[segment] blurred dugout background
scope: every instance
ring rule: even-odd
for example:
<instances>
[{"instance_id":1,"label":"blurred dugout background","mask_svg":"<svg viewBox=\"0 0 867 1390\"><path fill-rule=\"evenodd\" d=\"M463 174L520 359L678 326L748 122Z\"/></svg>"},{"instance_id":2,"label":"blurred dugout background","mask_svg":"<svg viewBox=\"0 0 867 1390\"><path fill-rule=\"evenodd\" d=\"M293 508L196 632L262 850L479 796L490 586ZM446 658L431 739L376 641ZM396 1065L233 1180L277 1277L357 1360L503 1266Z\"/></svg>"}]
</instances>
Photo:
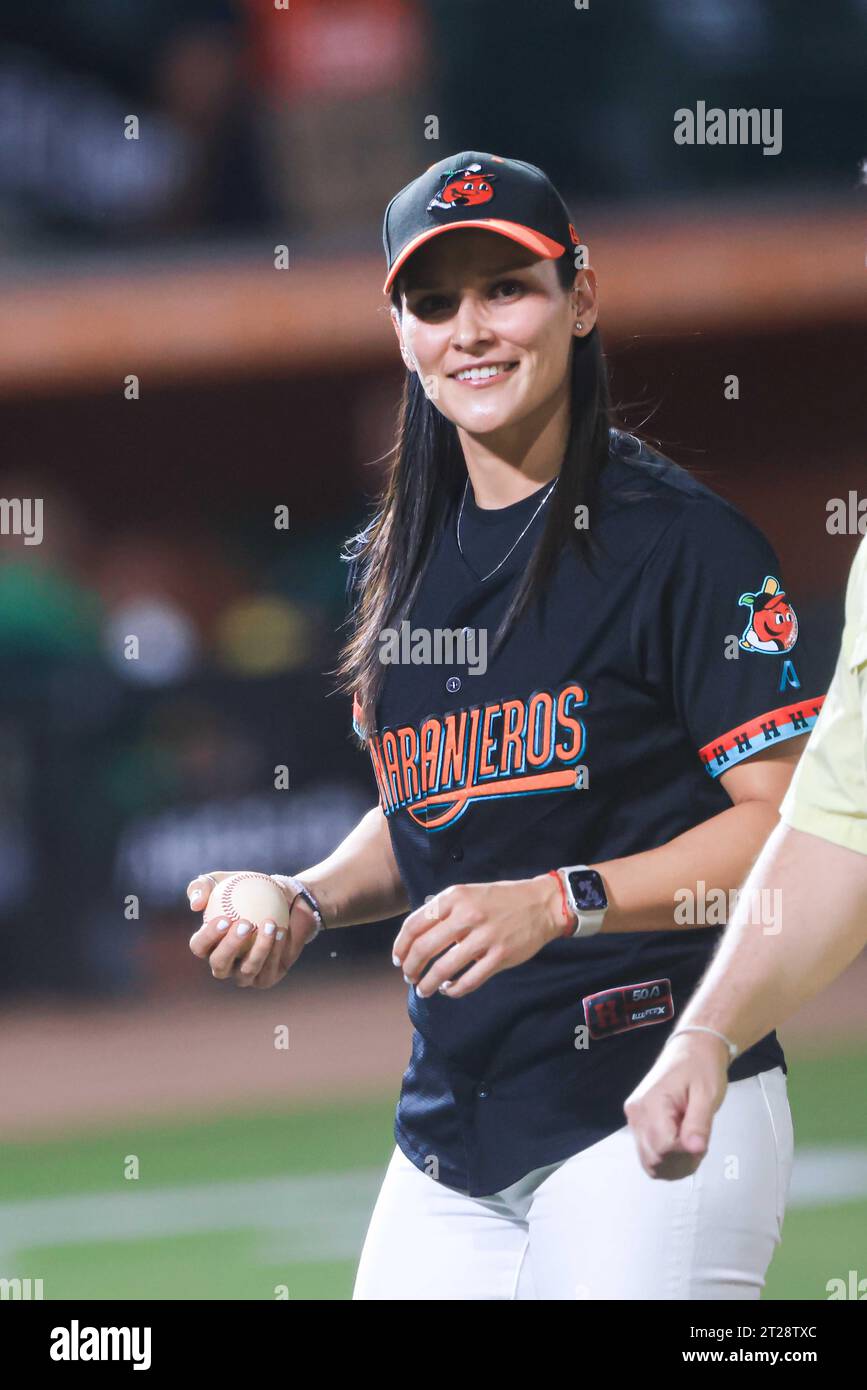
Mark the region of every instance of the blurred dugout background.
<instances>
[{"instance_id":1,"label":"blurred dugout background","mask_svg":"<svg viewBox=\"0 0 867 1390\"><path fill-rule=\"evenodd\" d=\"M286 1003L255 992L220 993L186 946L193 925L182 890L193 873L214 867L296 871L327 855L376 798L366 758L351 747L349 704L330 683L345 615L340 543L362 523L391 440L402 373L382 294L381 218L389 197L424 167L464 147L500 152L542 165L565 194L600 278L601 324L623 419L737 503L775 542L801 620L832 669L841 630L843 584L858 537L827 535L826 501L864 487L865 0L629 0L577 9L564 0L289 0L48 0L37 7L5 6L0 25L0 497L44 499L43 543L0 534L0 962L6 1137L36 1144L6 1158L12 1198L97 1186L102 1140L59 1178L38 1138L89 1121L367 1091L396 1092L409 1040L386 949L394 923L318 939L287 982L300 1041L289 1062L275 1065L270 1035L250 1054L250 1007L282 1020ZM356 1168L359 1149L376 1164L390 1152L390 1096L338 1144L325 1111L296 1125L289 1157L280 1126L248 1156L256 1173L283 1173L304 1132L324 1135L308 1166ZM782 108L782 149L674 144L674 110L710 106ZM804 1016L802 1048L850 1047L841 1075L851 1090L867 1073L856 1010L846 993ZM299 1262L298 1288L343 1297L353 1236ZM85 1290L94 1263L57 1255L55 1291ZM128 1293L149 1291L140 1254L130 1261ZM828 1135L827 1113L808 1110L806 1137ZM218 1284L191 1295L179 1277L166 1297L219 1296ZM123 659L126 634L140 635L140 660ZM739 376L740 399L723 399L726 375ZM290 791L274 790L276 765L288 767ZM0 1241L0 1252L29 1248L23 1236ZM123 915L128 894L140 898L140 918ZM274 528L277 506L288 507L288 530ZM138 117L139 139L123 138L128 117ZM139 399L124 397L128 377L139 378ZM164 1180L184 1179L181 1159Z\"/></svg>"}]
</instances>

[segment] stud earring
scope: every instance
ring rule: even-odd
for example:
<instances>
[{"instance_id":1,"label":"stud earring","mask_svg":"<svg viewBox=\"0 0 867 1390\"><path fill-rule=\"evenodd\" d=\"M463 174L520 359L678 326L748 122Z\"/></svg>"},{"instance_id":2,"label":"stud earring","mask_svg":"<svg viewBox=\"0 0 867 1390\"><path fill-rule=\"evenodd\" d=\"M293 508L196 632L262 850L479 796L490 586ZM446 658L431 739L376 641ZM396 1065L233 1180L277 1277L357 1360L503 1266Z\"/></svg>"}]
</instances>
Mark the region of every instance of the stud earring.
<instances>
[{"instance_id":1,"label":"stud earring","mask_svg":"<svg viewBox=\"0 0 867 1390\"><path fill-rule=\"evenodd\" d=\"M580 330L584 327L581 321L577 321L576 324L576 328Z\"/></svg>"}]
</instances>

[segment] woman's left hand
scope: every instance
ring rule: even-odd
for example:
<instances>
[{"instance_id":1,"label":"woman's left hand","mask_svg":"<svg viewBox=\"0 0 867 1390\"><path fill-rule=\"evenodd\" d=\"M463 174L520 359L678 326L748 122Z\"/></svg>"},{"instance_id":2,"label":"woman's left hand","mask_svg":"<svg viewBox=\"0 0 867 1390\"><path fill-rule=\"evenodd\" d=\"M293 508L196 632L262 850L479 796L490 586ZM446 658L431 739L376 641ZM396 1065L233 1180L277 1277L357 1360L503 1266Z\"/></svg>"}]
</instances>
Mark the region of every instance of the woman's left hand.
<instances>
[{"instance_id":1,"label":"woman's left hand","mask_svg":"<svg viewBox=\"0 0 867 1390\"><path fill-rule=\"evenodd\" d=\"M559 887L549 874L530 879L450 886L407 916L395 941L393 958L420 997L428 997L439 989L453 999L472 992L496 973L523 963L563 932L565 924ZM454 977L469 966L459 980Z\"/></svg>"}]
</instances>

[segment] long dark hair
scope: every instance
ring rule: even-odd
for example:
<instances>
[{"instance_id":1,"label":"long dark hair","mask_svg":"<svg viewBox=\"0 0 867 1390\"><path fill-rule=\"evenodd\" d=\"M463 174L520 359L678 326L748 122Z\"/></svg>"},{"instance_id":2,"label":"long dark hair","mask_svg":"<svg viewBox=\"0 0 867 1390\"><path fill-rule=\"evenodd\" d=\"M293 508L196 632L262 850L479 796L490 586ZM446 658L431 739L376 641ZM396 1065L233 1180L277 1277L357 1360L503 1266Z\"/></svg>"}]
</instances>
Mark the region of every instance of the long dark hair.
<instances>
[{"instance_id":1,"label":"long dark hair","mask_svg":"<svg viewBox=\"0 0 867 1390\"><path fill-rule=\"evenodd\" d=\"M353 602L348 621L352 633L341 651L336 671L337 689L354 695L355 730L363 743L375 727L375 710L385 672L379 653L380 633L387 628L397 628L409 613L448 512L460 496L468 475L455 425L444 416L426 394L417 373L408 369L403 389L399 424L384 487L366 527L347 541L340 558L350 566L347 588ZM585 560L593 562L590 530L576 527L576 507L583 505L592 513L599 477L607 462L612 414L607 367L597 326L585 337L575 339L571 350L570 429L559 480L530 561L494 637L491 656L499 649L517 619L531 603L542 602L564 545L571 542ZM567 292L573 288L575 268L566 254L555 262L560 286ZM400 312L400 290L392 288L392 302Z\"/></svg>"}]
</instances>

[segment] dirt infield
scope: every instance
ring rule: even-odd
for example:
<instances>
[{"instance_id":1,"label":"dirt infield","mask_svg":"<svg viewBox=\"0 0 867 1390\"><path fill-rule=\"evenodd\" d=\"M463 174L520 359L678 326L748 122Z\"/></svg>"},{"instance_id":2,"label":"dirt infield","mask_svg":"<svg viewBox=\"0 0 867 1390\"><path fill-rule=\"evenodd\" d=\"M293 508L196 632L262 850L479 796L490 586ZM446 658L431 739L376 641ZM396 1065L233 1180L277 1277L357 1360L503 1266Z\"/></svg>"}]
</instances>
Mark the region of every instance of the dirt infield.
<instances>
[{"instance_id":1,"label":"dirt infield","mask_svg":"<svg viewBox=\"0 0 867 1390\"><path fill-rule=\"evenodd\" d=\"M331 982L290 979L270 992L238 990L234 985L209 981L201 994L138 1003L19 1007L0 1015L3 1065L0 1081L0 1132L4 1138L21 1138L104 1123L178 1117L241 1106L251 1108L335 1097L396 1092L410 1053L411 1026L406 1014L404 981L390 965L388 970L356 972Z\"/></svg>"},{"instance_id":2,"label":"dirt infield","mask_svg":"<svg viewBox=\"0 0 867 1390\"><path fill-rule=\"evenodd\" d=\"M234 1108L264 1108L290 1103L396 1093L410 1053L411 1028L405 1010L405 984L391 967L343 969L333 980L292 978L268 993L214 983L193 996L136 1003L18 1006L1 1014L2 1072L0 1079L0 1135L6 1139L22 1139L88 1127L93 1124L177 1118ZM779 1031L791 1055L819 1055L866 1038L867 1024L863 1002L867 985L867 954L863 954L844 975ZM287 1047L274 1046L278 1029L286 1029Z\"/></svg>"}]
</instances>

